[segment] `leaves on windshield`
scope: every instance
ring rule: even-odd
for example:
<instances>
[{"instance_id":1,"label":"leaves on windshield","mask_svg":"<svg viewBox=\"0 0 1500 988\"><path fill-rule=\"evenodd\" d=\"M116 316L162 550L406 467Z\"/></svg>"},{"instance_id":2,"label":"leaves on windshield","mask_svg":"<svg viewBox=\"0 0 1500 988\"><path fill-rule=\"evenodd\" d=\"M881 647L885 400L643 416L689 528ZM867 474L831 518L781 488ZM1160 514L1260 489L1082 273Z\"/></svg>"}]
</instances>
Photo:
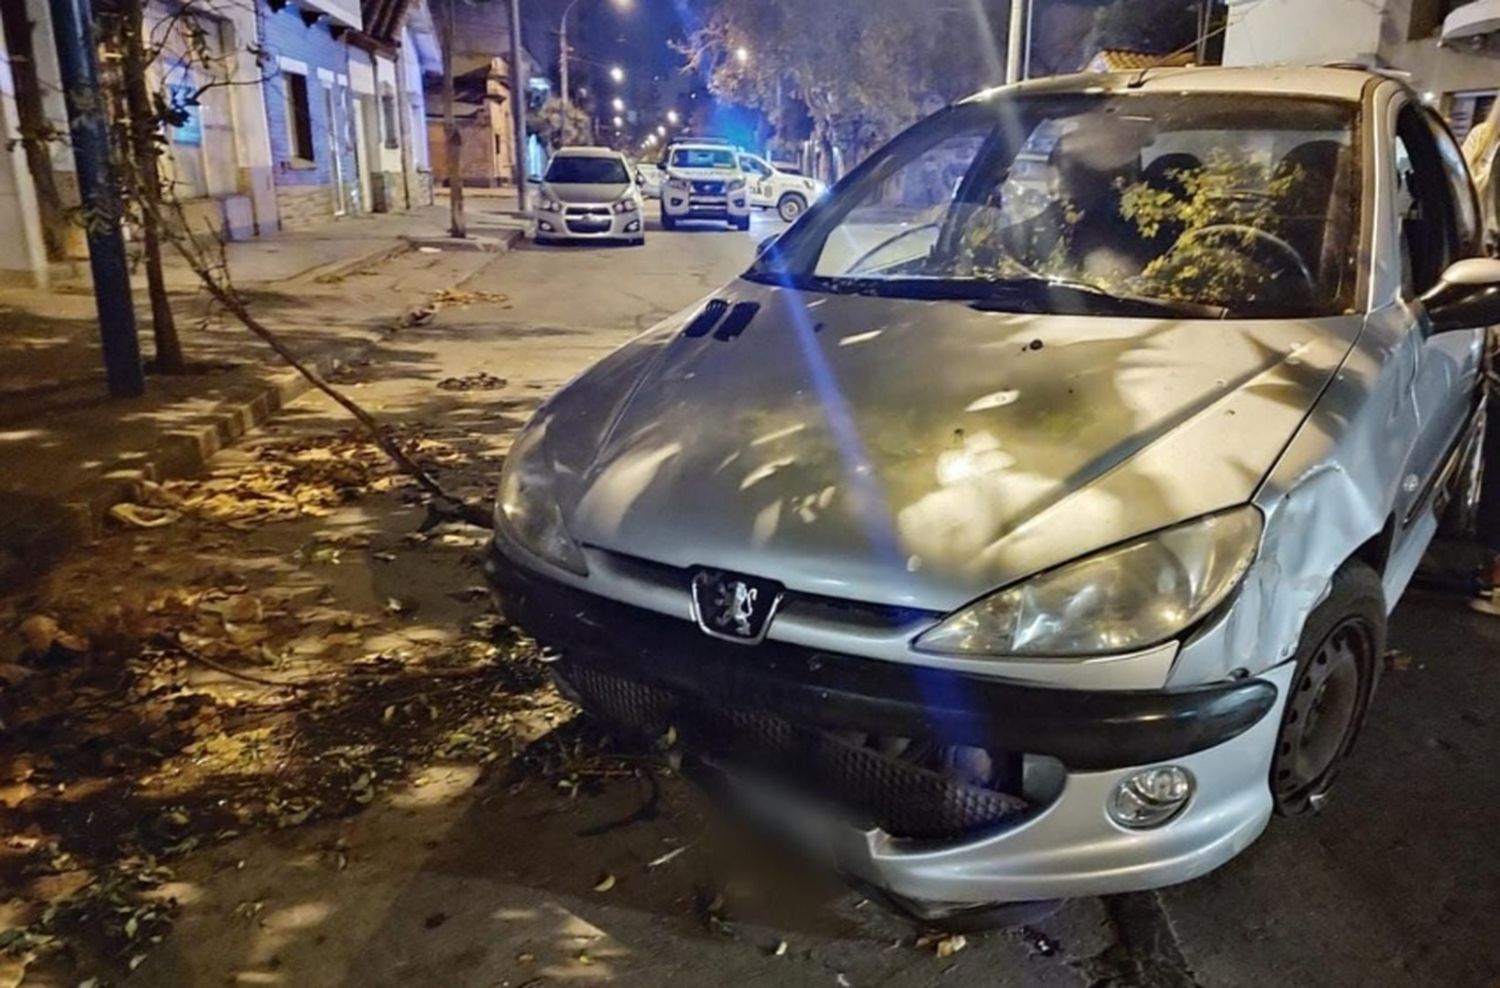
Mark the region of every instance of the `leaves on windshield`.
<instances>
[{"instance_id":1,"label":"leaves on windshield","mask_svg":"<svg viewBox=\"0 0 1500 988\"><path fill-rule=\"evenodd\" d=\"M949 265L952 275L996 280L1036 277L1089 285L1113 294L1241 307L1264 302L1303 301L1320 258L1305 256L1299 246L1314 232L1319 240L1328 222L1329 187L1290 156L1277 164L1216 149L1203 162L1189 155L1163 155L1133 180L1094 172L1071 196L1008 180L980 204L955 204L958 233Z\"/></svg>"}]
</instances>

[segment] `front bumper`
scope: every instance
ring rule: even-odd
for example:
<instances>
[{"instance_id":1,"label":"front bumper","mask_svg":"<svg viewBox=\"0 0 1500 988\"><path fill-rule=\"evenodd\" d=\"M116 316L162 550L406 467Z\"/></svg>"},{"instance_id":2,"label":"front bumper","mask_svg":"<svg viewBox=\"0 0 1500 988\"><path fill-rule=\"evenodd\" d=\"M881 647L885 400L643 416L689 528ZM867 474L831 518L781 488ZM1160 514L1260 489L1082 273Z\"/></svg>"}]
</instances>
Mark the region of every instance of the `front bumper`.
<instances>
[{"instance_id":1,"label":"front bumper","mask_svg":"<svg viewBox=\"0 0 1500 988\"><path fill-rule=\"evenodd\" d=\"M644 213L640 210L617 214L608 207L568 207L559 212L541 211L537 219L537 236L545 239L562 240L611 240L640 238L644 236Z\"/></svg>"},{"instance_id":2,"label":"front bumper","mask_svg":"<svg viewBox=\"0 0 1500 988\"><path fill-rule=\"evenodd\" d=\"M663 194L662 201L663 212L674 219L683 220L724 220L748 217L751 211L750 199L746 191L714 195L702 194L696 192L686 193L668 188Z\"/></svg>"},{"instance_id":3,"label":"front bumper","mask_svg":"<svg viewBox=\"0 0 1500 988\"><path fill-rule=\"evenodd\" d=\"M827 800L805 798L806 788L778 792L776 802L799 839L848 873L912 899L953 904L1035 900L1142 889L1187 880L1220 865L1254 840L1270 817L1271 803L1266 779L1288 670L1279 675L1177 691L1097 692L1036 687L965 674L816 651L769 640L753 648L708 638L693 623L614 602L543 578L492 550L485 566L507 617L562 654L558 674L596 715L647 730L729 724L734 737L791 754L810 770L833 768L852 778L812 780L854 802L853 813L827 813ZM1047 800L1031 802L870 759L842 739L867 733L1012 752L1061 764L1065 780ZM1137 768L1169 762L1189 769L1200 782L1193 801L1175 821L1154 831L1129 831L1110 822L1104 806L1115 785ZM762 765L738 761L733 751L711 743L703 753L736 786L763 795ZM684 733L687 744L708 733Z\"/></svg>"}]
</instances>

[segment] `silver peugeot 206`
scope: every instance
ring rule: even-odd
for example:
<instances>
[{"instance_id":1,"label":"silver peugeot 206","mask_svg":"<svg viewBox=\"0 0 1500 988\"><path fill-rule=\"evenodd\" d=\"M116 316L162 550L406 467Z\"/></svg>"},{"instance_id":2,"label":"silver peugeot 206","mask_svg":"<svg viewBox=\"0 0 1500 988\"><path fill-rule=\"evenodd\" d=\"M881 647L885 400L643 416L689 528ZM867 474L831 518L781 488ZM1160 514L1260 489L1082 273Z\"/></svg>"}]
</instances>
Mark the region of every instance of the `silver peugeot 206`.
<instances>
[{"instance_id":1,"label":"silver peugeot 206","mask_svg":"<svg viewBox=\"0 0 1500 988\"><path fill-rule=\"evenodd\" d=\"M515 441L501 477L490 573L506 615L556 650L558 680L592 714L650 736L664 733L851 878L929 916L971 907L1151 888L1200 876L1246 849L1273 817L1318 806L1365 719L1380 673L1386 622L1436 532L1471 511L1482 428L1483 327L1500 321L1500 262L1483 258L1478 202L1458 148L1442 123L1398 80L1347 69L1189 69L1047 80L981 94L923 120L866 161L723 290L627 344L554 396Z\"/></svg>"}]
</instances>

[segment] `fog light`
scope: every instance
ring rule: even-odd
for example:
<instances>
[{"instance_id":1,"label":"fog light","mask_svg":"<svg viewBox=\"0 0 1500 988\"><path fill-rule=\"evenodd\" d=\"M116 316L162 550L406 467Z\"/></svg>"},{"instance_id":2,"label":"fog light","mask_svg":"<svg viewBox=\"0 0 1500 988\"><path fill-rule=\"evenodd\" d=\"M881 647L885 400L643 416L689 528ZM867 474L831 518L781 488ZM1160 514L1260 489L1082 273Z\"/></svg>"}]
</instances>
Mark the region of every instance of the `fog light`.
<instances>
[{"instance_id":1,"label":"fog light","mask_svg":"<svg viewBox=\"0 0 1500 988\"><path fill-rule=\"evenodd\" d=\"M1148 829L1164 825L1178 815L1187 806L1195 787L1194 777L1185 769L1173 765L1142 770L1128 777L1116 786L1108 801L1108 814L1118 825L1133 829Z\"/></svg>"},{"instance_id":2,"label":"fog light","mask_svg":"<svg viewBox=\"0 0 1500 988\"><path fill-rule=\"evenodd\" d=\"M631 233L640 231L640 225L639 221L632 221L626 225L626 231Z\"/></svg>"},{"instance_id":3,"label":"fog light","mask_svg":"<svg viewBox=\"0 0 1500 988\"><path fill-rule=\"evenodd\" d=\"M545 221L539 221L539 229L544 232L554 232L554 228L553 225Z\"/></svg>"}]
</instances>

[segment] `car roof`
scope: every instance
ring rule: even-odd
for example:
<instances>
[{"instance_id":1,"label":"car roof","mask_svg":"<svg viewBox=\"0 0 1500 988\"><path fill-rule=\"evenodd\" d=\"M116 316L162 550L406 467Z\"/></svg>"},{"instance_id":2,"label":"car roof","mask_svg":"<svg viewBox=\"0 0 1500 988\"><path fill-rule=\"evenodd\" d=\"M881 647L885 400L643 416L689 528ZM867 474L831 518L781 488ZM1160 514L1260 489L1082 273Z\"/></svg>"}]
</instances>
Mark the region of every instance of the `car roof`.
<instances>
[{"instance_id":1,"label":"car roof","mask_svg":"<svg viewBox=\"0 0 1500 988\"><path fill-rule=\"evenodd\" d=\"M611 148L592 146L563 147L555 152L554 157L597 157L620 158L625 157L622 153Z\"/></svg>"},{"instance_id":2,"label":"car roof","mask_svg":"<svg viewBox=\"0 0 1500 988\"><path fill-rule=\"evenodd\" d=\"M700 150L729 151L734 152L738 150L731 145L713 142L697 141L684 141L671 144L668 151L673 151L681 149Z\"/></svg>"},{"instance_id":3,"label":"car roof","mask_svg":"<svg viewBox=\"0 0 1500 988\"><path fill-rule=\"evenodd\" d=\"M1259 66L1255 67L1209 67L1163 68L1116 73L1083 73L1028 82L1014 87L998 87L975 95L969 101L981 101L1006 92L1035 93L1159 92L1248 93L1281 96L1302 96L1353 101L1359 100L1368 84L1387 77L1357 68L1289 66Z\"/></svg>"}]
</instances>

